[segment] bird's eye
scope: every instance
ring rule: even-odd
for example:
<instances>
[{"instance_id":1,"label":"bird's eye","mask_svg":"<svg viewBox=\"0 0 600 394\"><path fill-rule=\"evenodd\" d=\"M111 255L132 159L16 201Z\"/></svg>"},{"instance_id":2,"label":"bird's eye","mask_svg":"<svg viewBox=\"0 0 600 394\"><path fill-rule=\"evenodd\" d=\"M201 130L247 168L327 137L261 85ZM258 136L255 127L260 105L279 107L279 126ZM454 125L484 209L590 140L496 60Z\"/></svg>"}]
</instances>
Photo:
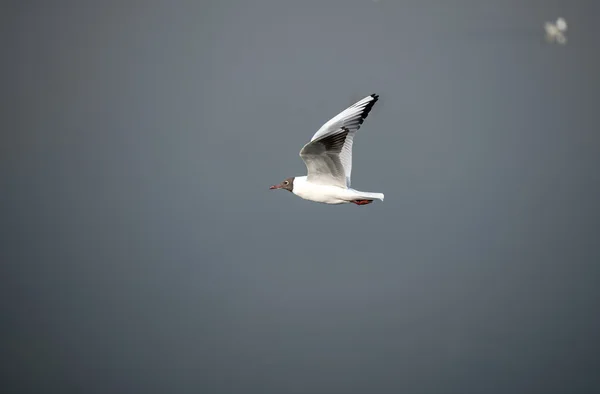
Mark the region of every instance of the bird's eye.
<instances>
[{"instance_id":1,"label":"bird's eye","mask_svg":"<svg viewBox=\"0 0 600 394\"><path fill-rule=\"evenodd\" d=\"M284 181L284 185L288 185L290 183L288 181Z\"/></svg>"}]
</instances>

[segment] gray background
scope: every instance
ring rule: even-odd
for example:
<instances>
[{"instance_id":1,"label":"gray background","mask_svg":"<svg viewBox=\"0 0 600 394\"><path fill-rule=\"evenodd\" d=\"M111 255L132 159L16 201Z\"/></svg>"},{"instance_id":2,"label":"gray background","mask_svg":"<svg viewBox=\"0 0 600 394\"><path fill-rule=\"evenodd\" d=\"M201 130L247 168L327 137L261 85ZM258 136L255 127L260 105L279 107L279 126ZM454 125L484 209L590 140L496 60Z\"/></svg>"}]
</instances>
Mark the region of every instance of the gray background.
<instances>
[{"instance_id":1,"label":"gray background","mask_svg":"<svg viewBox=\"0 0 600 394\"><path fill-rule=\"evenodd\" d=\"M1 166L1 378L4 393L581 393L600 392L600 319L598 312L600 269L600 153L598 1L423 0L335 1L94 2L10 1L2 5L3 64ZM284 178L306 173L297 151L325 121L370 92L382 95L355 140L353 186L360 190L386 193L385 202L364 206L326 206L267 189ZM566 47L544 43L542 23L564 15L570 26Z\"/></svg>"}]
</instances>

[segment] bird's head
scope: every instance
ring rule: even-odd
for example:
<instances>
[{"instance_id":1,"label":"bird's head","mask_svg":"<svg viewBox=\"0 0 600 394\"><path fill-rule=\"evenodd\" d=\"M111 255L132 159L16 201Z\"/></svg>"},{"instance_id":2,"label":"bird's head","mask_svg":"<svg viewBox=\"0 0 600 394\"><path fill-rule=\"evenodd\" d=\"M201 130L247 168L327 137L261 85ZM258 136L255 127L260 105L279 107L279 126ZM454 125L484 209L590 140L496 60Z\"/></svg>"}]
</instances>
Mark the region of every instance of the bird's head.
<instances>
[{"instance_id":1,"label":"bird's head","mask_svg":"<svg viewBox=\"0 0 600 394\"><path fill-rule=\"evenodd\" d=\"M284 189L290 191L291 193L293 189L294 177L290 177L292 178L287 178L280 183L281 184L270 186L270 188L268 188L272 190L277 189Z\"/></svg>"}]
</instances>

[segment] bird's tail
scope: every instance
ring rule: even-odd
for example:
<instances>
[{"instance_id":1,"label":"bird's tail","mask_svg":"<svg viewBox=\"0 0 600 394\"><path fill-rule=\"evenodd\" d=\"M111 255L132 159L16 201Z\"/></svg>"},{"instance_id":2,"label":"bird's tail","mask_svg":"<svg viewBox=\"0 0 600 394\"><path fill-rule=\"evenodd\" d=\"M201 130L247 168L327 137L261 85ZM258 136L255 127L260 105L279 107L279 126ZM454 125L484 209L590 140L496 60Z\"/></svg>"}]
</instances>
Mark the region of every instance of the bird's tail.
<instances>
[{"instance_id":1,"label":"bird's tail","mask_svg":"<svg viewBox=\"0 0 600 394\"><path fill-rule=\"evenodd\" d=\"M358 196L357 197L361 199L369 200L373 200L376 199L382 201L384 200L384 194L382 193L375 193L367 192L357 191Z\"/></svg>"}]
</instances>

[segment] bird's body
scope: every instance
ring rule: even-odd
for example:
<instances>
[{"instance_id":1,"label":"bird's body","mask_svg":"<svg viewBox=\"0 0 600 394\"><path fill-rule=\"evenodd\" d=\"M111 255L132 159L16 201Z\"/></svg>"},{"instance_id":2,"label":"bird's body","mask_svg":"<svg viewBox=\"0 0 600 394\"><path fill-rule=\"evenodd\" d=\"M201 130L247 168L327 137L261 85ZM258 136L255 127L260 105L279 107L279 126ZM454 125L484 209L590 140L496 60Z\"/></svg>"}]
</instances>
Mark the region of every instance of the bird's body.
<instances>
[{"instance_id":1,"label":"bird's body","mask_svg":"<svg viewBox=\"0 0 600 394\"><path fill-rule=\"evenodd\" d=\"M299 154L307 166L308 175L288 178L278 185L271 186L271 189L285 189L304 199L327 204L337 204L354 203L358 205L366 205L377 199L383 201L384 195L380 193L361 192L351 188L352 150L354 136L368 115L379 96L373 93L349 107L327 122L315 133L310 142L303 147Z\"/></svg>"},{"instance_id":2,"label":"bird's body","mask_svg":"<svg viewBox=\"0 0 600 394\"><path fill-rule=\"evenodd\" d=\"M317 184L307 181L307 176L294 177L292 193L304 199L327 204L343 204L358 201L366 201L376 199L383 201L384 195L380 193L372 193L362 192L349 188L345 188L337 186Z\"/></svg>"}]
</instances>

